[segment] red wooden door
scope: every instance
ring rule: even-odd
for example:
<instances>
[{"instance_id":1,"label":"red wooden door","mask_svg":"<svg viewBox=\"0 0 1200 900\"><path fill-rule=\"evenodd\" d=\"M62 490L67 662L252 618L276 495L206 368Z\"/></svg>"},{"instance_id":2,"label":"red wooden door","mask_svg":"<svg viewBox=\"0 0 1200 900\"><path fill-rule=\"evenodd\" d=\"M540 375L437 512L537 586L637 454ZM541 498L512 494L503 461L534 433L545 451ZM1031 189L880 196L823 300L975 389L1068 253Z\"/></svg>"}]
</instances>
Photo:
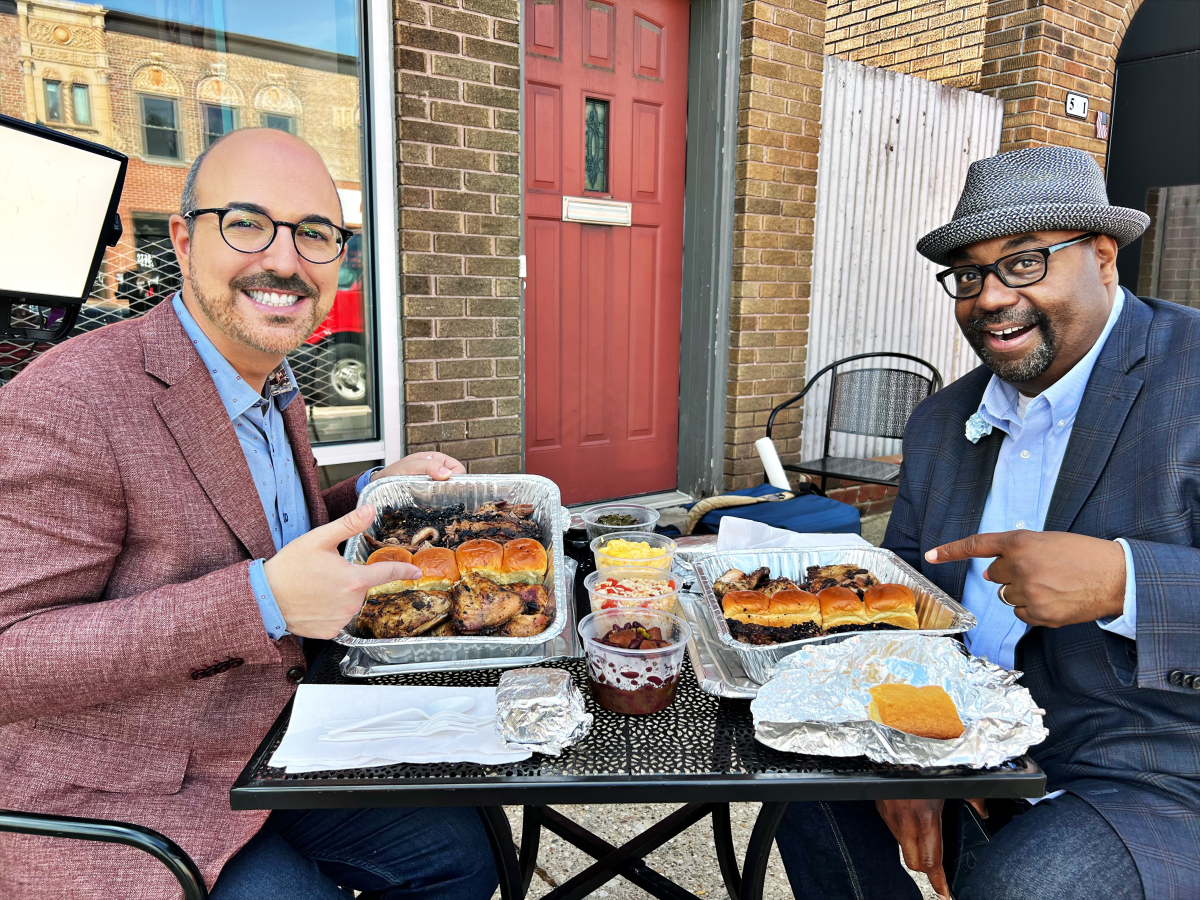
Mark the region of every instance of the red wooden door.
<instances>
[{"instance_id":1,"label":"red wooden door","mask_svg":"<svg viewBox=\"0 0 1200 900\"><path fill-rule=\"evenodd\" d=\"M525 129L526 287L526 470L549 477L561 486L564 502L572 503L674 489L677 483L679 365L689 10L688 0L527 0ZM631 227L563 221L565 196L631 203Z\"/></svg>"}]
</instances>

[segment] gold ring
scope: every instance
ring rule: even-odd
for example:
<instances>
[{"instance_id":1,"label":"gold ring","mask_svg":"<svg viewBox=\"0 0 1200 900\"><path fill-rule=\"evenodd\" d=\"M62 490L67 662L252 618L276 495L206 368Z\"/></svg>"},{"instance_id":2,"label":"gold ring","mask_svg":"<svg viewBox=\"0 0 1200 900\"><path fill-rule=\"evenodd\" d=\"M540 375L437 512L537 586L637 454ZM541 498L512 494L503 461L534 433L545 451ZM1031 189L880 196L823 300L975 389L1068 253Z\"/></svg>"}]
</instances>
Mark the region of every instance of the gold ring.
<instances>
[{"instance_id":1,"label":"gold ring","mask_svg":"<svg viewBox=\"0 0 1200 900\"><path fill-rule=\"evenodd\" d=\"M1010 607L1015 608L1015 604L1007 600L1005 594L1005 590L1008 585L1003 583L998 590L998 596L1001 601L1002 602Z\"/></svg>"}]
</instances>

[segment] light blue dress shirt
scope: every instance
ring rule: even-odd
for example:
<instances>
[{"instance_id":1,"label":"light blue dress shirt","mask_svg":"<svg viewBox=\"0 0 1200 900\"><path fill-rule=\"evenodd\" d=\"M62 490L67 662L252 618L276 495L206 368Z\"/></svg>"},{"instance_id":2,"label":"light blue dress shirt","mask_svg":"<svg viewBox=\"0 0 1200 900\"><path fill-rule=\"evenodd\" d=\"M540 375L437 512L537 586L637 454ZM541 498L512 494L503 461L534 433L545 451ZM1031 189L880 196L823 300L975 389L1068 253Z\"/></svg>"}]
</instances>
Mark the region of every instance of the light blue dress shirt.
<instances>
[{"instance_id":1,"label":"light blue dress shirt","mask_svg":"<svg viewBox=\"0 0 1200 900\"><path fill-rule=\"evenodd\" d=\"M988 425L1005 432L978 533L999 532L1021 529L1042 530L1079 407L1095 364L1124 306L1124 290L1118 290L1109 318L1094 346L1065 376L1037 397L1023 398L1013 386L994 375L985 390L978 413ZM1013 669L1016 644L1028 628L998 596L998 585L982 577L995 558L972 559L963 592L963 605L974 614L979 624L964 635L966 646L975 656L982 656L1007 669ZM1099 627L1136 640L1136 592L1132 554L1126 541L1118 539L1125 553L1126 582L1123 614L1115 619L1098 620Z\"/></svg>"},{"instance_id":2,"label":"light blue dress shirt","mask_svg":"<svg viewBox=\"0 0 1200 900\"><path fill-rule=\"evenodd\" d=\"M256 487L277 551L311 528L306 499L283 422L282 410L300 394L294 376L286 359L269 377L262 394L253 390L215 347L196 322L177 293L171 301L180 321L213 379L219 395L232 421ZM250 565L250 580L266 630L274 640L287 633L285 622L265 576L262 559L256 559Z\"/></svg>"}]
</instances>

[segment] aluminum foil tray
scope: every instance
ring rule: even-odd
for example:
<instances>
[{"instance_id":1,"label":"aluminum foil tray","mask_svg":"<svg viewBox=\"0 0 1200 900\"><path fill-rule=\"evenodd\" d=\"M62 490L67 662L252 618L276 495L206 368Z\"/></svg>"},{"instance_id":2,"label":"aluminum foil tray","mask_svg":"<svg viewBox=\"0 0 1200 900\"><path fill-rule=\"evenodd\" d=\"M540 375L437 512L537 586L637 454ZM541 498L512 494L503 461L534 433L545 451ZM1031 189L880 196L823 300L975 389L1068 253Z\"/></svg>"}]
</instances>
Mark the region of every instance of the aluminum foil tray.
<instances>
[{"instance_id":1,"label":"aluminum foil tray","mask_svg":"<svg viewBox=\"0 0 1200 900\"><path fill-rule=\"evenodd\" d=\"M806 577L806 567L849 563L870 570L881 582L904 584L914 591L920 629L892 633L902 636L907 634L948 635L964 632L977 625L974 616L952 598L890 551L882 548L848 545L844 547L823 547L819 550L785 549L717 553L696 558L693 562L697 582L703 594L712 630L721 645L737 654L748 677L759 684L765 683L776 663L805 645L840 641L857 632L817 637L771 645L753 645L737 641L730 633L719 602L713 589L713 583L732 567L748 572L763 566L769 567L772 577L786 577L802 582Z\"/></svg>"},{"instance_id":2,"label":"aluminum foil tray","mask_svg":"<svg viewBox=\"0 0 1200 900\"><path fill-rule=\"evenodd\" d=\"M748 677L737 653L721 644L713 630L703 597L698 594L681 592L679 596L679 606L693 633L688 645L688 655L699 687L705 692L715 696L736 699L752 699L757 696L760 685Z\"/></svg>"},{"instance_id":3,"label":"aluminum foil tray","mask_svg":"<svg viewBox=\"0 0 1200 900\"><path fill-rule=\"evenodd\" d=\"M361 493L357 505L372 504L379 510L403 506L445 507L461 503L471 512L487 501L502 500L534 506L533 520L541 527L541 541L547 549L549 563L544 585L556 603L556 618L542 634L526 638L483 636L398 638L394 639L361 638L354 634L352 623L343 628L334 641L351 648L356 670L371 675L409 672L528 666L564 654L563 633L570 619L569 608L574 599L568 588L562 534L568 513L561 505L559 488L553 481L537 475L464 475L440 483L424 476L391 476L372 481ZM364 562L371 549L360 535L348 540L343 556L352 563ZM378 535L379 519L367 531L374 536Z\"/></svg>"}]
</instances>

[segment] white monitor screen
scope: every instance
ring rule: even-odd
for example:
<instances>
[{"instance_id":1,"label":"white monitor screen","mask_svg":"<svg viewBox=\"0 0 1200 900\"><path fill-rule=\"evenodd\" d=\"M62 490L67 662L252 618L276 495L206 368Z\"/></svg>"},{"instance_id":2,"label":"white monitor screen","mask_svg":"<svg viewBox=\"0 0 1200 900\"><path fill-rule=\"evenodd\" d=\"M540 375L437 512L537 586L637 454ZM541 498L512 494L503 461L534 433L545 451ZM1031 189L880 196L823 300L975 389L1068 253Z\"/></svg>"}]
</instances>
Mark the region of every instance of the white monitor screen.
<instances>
[{"instance_id":1,"label":"white monitor screen","mask_svg":"<svg viewBox=\"0 0 1200 900\"><path fill-rule=\"evenodd\" d=\"M87 277L102 234L107 234L109 207L121 162L0 124L0 290L23 294L37 294L68 298L82 298L88 291Z\"/></svg>"}]
</instances>

